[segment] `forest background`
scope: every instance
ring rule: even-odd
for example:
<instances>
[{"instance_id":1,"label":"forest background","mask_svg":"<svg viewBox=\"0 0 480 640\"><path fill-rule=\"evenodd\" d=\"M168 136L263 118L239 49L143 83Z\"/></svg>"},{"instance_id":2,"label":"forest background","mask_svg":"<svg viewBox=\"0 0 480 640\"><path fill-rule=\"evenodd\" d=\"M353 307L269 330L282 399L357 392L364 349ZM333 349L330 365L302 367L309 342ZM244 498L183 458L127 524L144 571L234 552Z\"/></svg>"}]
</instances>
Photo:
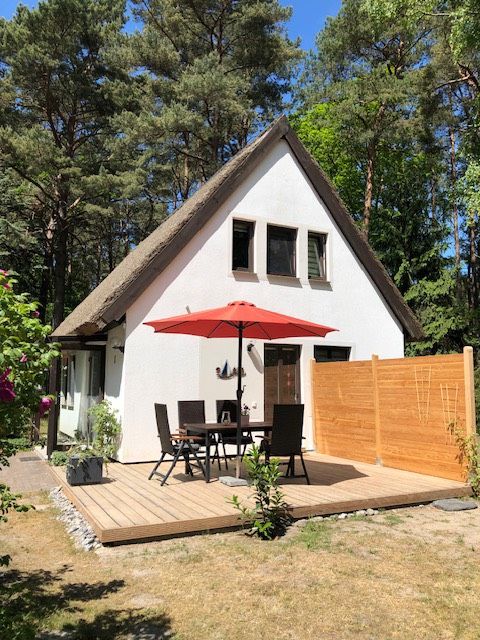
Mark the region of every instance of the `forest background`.
<instances>
[{"instance_id":1,"label":"forest background","mask_svg":"<svg viewBox=\"0 0 480 640\"><path fill-rule=\"evenodd\" d=\"M0 264L18 274L18 287L40 302L41 317L55 326L143 239L221 166L283 111L300 137L337 188L348 209L424 327L425 339L408 345L409 355L458 351L466 343L478 348L480 317L479 247L480 173L480 8L475 0L343 0L336 16L327 19L310 50L303 50L300 39L289 36L293 10L276 0L131 0L44 0L33 7L19 6L9 19L0 19Z\"/></svg>"}]
</instances>

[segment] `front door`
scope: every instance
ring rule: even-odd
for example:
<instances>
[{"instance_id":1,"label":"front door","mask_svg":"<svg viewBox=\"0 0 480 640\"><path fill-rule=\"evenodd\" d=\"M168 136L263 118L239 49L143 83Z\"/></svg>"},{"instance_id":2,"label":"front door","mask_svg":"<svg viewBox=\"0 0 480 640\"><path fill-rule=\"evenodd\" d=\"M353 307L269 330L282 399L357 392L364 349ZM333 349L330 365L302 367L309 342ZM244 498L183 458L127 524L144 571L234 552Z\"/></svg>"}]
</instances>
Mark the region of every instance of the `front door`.
<instances>
[{"instance_id":1,"label":"front door","mask_svg":"<svg viewBox=\"0 0 480 640\"><path fill-rule=\"evenodd\" d=\"M271 421L273 417L273 408L274 404L295 404L300 403L300 345L293 345L265 344L264 353L264 421Z\"/></svg>"}]
</instances>

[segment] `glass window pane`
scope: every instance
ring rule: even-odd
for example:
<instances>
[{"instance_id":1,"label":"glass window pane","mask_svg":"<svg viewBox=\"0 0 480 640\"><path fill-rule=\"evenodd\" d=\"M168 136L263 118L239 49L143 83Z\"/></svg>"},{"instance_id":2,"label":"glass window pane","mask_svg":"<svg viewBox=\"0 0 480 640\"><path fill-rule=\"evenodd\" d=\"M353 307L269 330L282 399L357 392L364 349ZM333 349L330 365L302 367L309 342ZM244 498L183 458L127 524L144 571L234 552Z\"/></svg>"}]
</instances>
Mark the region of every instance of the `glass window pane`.
<instances>
[{"instance_id":1,"label":"glass window pane","mask_svg":"<svg viewBox=\"0 0 480 640\"><path fill-rule=\"evenodd\" d=\"M251 245L253 238L253 233L254 223L244 221L234 220L233 225L233 239L232 262L232 270L253 270L253 265Z\"/></svg>"},{"instance_id":2,"label":"glass window pane","mask_svg":"<svg viewBox=\"0 0 480 640\"><path fill-rule=\"evenodd\" d=\"M267 233L267 270L268 274L296 276L296 258L295 254L296 236L297 230L280 227L269 226Z\"/></svg>"},{"instance_id":3,"label":"glass window pane","mask_svg":"<svg viewBox=\"0 0 480 640\"><path fill-rule=\"evenodd\" d=\"M350 359L350 355L351 347L324 346L316 345L314 347L314 358L316 362L341 361L347 361Z\"/></svg>"},{"instance_id":4,"label":"glass window pane","mask_svg":"<svg viewBox=\"0 0 480 640\"><path fill-rule=\"evenodd\" d=\"M308 238L308 278L317 278L326 279L326 262L325 258L326 234L317 234L309 233Z\"/></svg>"}]
</instances>

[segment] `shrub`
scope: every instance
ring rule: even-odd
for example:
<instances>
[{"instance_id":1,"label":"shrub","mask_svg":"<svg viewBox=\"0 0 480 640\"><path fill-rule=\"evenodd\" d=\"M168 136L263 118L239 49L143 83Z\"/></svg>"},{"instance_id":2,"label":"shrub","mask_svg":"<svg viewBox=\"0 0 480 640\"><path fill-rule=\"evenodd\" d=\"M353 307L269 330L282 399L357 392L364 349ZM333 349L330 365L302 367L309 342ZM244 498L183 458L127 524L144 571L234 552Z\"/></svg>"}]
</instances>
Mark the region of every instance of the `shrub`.
<instances>
[{"instance_id":1,"label":"shrub","mask_svg":"<svg viewBox=\"0 0 480 640\"><path fill-rule=\"evenodd\" d=\"M90 408L88 413L93 417L93 430L94 434L93 449L106 459L114 457L117 452L121 431L121 424L116 416L117 412L108 401L104 400Z\"/></svg>"},{"instance_id":2,"label":"shrub","mask_svg":"<svg viewBox=\"0 0 480 640\"><path fill-rule=\"evenodd\" d=\"M51 465L56 466L63 466L67 464L68 458L67 452L63 451L54 451L51 456L50 461Z\"/></svg>"},{"instance_id":3,"label":"shrub","mask_svg":"<svg viewBox=\"0 0 480 640\"><path fill-rule=\"evenodd\" d=\"M251 484L255 490L253 495L255 506L251 508L242 504L237 495L233 496L229 502L241 513L242 520L249 526L249 534L257 536L264 540L270 540L284 534L291 521L291 517L288 511L288 505L284 499L284 494L279 490L278 482L280 475L279 465L280 461L274 457L267 461L257 445L253 445L251 449L244 457L244 461Z\"/></svg>"},{"instance_id":4,"label":"shrub","mask_svg":"<svg viewBox=\"0 0 480 640\"><path fill-rule=\"evenodd\" d=\"M27 295L15 293L14 288L16 281L6 272L0 269L0 438L13 434L19 436L30 428L32 418L38 413L44 412L51 401L47 402L48 398L43 398L42 389L48 369L52 361L60 353L56 345L47 343L47 338L51 331L50 327L42 324L38 317L37 303L30 301Z\"/></svg>"}]
</instances>

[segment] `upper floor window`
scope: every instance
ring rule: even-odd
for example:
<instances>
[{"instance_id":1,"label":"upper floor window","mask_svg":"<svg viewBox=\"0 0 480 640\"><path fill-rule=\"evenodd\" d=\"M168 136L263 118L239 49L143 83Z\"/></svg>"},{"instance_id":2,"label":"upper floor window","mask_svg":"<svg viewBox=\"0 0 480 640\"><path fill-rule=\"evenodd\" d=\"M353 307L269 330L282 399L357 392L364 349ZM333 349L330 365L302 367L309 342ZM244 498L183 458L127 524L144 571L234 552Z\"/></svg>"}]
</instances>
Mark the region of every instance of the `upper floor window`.
<instances>
[{"instance_id":1,"label":"upper floor window","mask_svg":"<svg viewBox=\"0 0 480 640\"><path fill-rule=\"evenodd\" d=\"M327 276L326 269L326 234L308 232L308 278L326 280Z\"/></svg>"},{"instance_id":2,"label":"upper floor window","mask_svg":"<svg viewBox=\"0 0 480 640\"><path fill-rule=\"evenodd\" d=\"M273 275L296 276L296 247L297 229L268 225L267 230L267 273Z\"/></svg>"},{"instance_id":3,"label":"upper floor window","mask_svg":"<svg viewBox=\"0 0 480 640\"><path fill-rule=\"evenodd\" d=\"M314 358L316 362L343 361L348 361L350 358L351 347L329 346L321 345L314 345Z\"/></svg>"},{"instance_id":4,"label":"upper floor window","mask_svg":"<svg viewBox=\"0 0 480 640\"><path fill-rule=\"evenodd\" d=\"M254 222L238 220L233 220L233 236L232 259L232 270L237 271L247 271L254 272L253 257L253 252Z\"/></svg>"}]
</instances>

